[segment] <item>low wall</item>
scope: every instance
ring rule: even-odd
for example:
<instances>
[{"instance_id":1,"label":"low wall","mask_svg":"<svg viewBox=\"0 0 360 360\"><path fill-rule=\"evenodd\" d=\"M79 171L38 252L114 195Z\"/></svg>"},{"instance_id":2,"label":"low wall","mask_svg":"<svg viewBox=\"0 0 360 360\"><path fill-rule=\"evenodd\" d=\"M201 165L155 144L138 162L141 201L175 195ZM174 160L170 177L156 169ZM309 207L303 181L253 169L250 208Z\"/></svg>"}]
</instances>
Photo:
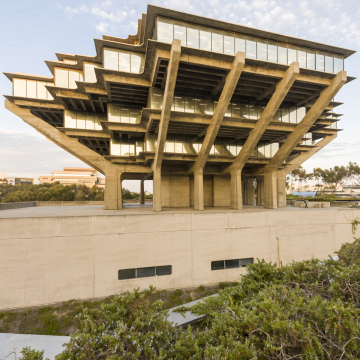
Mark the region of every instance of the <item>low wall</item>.
<instances>
[{"instance_id":1,"label":"low wall","mask_svg":"<svg viewBox=\"0 0 360 360\"><path fill-rule=\"evenodd\" d=\"M35 201L30 201L32 202L22 202L4 203L0 203L0 210L6 210L13 209L30 207L34 207L35 205Z\"/></svg>"},{"instance_id":2,"label":"low wall","mask_svg":"<svg viewBox=\"0 0 360 360\"><path fill-rule=\"evenodd\" d=\"M339 249L342 243L353 241L354 236L360 236L360 229L353 235L351 221L360 218L360 209L287 209L282 210L244 211L203 211L163 212L158 214L124 213L119 212L101 215L0 218L0 309L25 307L69 300L102 297L139 287L143 288L153 284L159 289L182 288L214 284L224 281L239 281L246 268L240 268L212 271L210 262L218 260L257 258L275 262L279 259L285 264L311 258L325 259ZM172 275L118 281L118 270L164 265L172 265Z\"/></svg>"},{"instance_id":3,"label":"low wall","mask_svg":"<svg viewBox=\"0 0 360 360\"><path fill-rule=\"evenodd\" d=\"M0 203L0 210L5 210L22 208L38 206L69 206L90 205L103 205L105 201L32 201L28 202L22 202L4 203Z\"/></svg>"},{"instance_id":4,"label":"low wall","mask_svg":"<svg viewBox=\"0 0 360 360\"><path fill-rule=\"evenodd\" d=\"M330 207L330 202L313 201L309 201L308 204L308 208L326 208ZM292 206L297 207L305 208L306 206L304 202L305 201L295 201L292 205Z\"/></svg>"}]
</instances>

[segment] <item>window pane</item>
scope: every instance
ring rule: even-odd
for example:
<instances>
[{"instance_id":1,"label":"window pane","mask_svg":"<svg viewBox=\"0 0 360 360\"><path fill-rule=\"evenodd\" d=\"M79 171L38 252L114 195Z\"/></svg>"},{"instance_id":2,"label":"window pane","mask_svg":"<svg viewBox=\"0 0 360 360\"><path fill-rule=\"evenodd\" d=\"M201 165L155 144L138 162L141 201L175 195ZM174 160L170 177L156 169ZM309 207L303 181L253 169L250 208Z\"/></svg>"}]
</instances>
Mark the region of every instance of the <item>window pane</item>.
<instances>
[{"instance_id":1,"label":"window pane","mask_svg":"<svg viewBox=\"0 0 360 360\"><path fill-rule=\"evenodd\" d=\"M121 280L130 279L134 279L135 277L135 269L126 269L124 270L119 270L118 273L118 279Z\"/></svg>"},{"instance_id":2,"label":"window pane","mask_svg":"<svg viewBox=\"0 0 360 360\"><path fill-rule=\"evenodd\" d=\"M232 105L230 101L227 109L225 113L225 116L230 117L231 117L231 109Z\"/></svg>"},{"instance_id":3,"label":"window pane","mask_svg":"<svg viewBox=\"0 0 360 360\"><path fill-rule=\"evenodd\" d=\"M185 107L185 112L192 113L196 112L195 111L195 101L194 97L193 97L187 96L189 97L184 97Z\"/></svg>"},{"instance_id":4,"label":"window pane","mask_svg":"<svg viewBox=\"0 0 360 360\"><path fill-rule=\"evenodd\" d=\"M253 260L252 258L249 258L245 259L241 259L241 267L244 267L248 264L253 264Z\"/></svg>"},{"instance_id":5,"label":"window pane","mask_svg":"<svg viewBox=\"0 0 360 360\"><path fill-rule=\"evenodd\" d=\"M288 64L290 65L292 63L297 61L297 47L290 45L288 47Z\"/></svg>"},{"instance_id":6,"label":"window pane","mask_svg":"<svg viewBox=\"0 0 360 360\"><path fill-rule=\"evenodd\" d=\"M235 35L235 54L240 51L241 52L245 52L245 36L237 35Z\"/></svg>"},{"instance_id":7,"label":"window pane","mask_svg":"<svg viewBox=\"0 0 360 360\"><path fill-rule=\"evenodd\" d=\"M276 113L275 112L274 121L282 121L281 110L282 109L278 109Z\"/></svg>"},{"instance_id":8,"label":"window pane","mask_svg":"<svg viewBox=\"0 0 360 360\"><path fill-rule=\"evenodd\" d=\"M288 107L284 107L282 110L282 122L289 122L289 109Z\"/></svg>"},{"instance_id":9,"label":"window pane","mask_svg":"<svg viewBox=\"0 0 360 360\"><path fill-rule=\"evenodd\" d=\"M137 271L137 278L148 277L155 276L155 267L146 267L144 268L138 268Z\"/></svg>"},{"instance_id":10,"label":"window pane","mask_svg":"<svg viewBox=\"0 0 360 360\"><path fill-rule=\"evenodd\" d=\"M307 50L307 68L310 69L314 70L315 68L315 51L309 50Z\"/></svg>"},{"instance_id":11,"label":"window pane","mask_svg":"<svg viewBox=\"0 0 360 360\"><path fill-rule=\"evenodd\" d=\"M316 70L320 71L324 71L324 52L317 51L316 54Z\"/></svg>"},{"instance_id":12,"label":"window pane","mask_svg":"<svg viewBox=\"0 0 360 360\"><path fill-rule=\"evenodd\" d=\"M44 82L37 82L37 98L40 99L47 99L47 89L45 87L46 83Z\"/></svg>"},{"instance_id":13,"label":"window pane","mask_svg":"<svg viewBox=\"0 0 360 360\"><path fill-rule=\"evenodd\" d=\"M77 88L76 81L80 81L79 72L69 70L69 88Z\"/></svg>"},{"instance_id":14,"label":"window pane","mask_svg":"<svg viewBox=\"0 0 360 360\"><path fill-rule=\"evenodd\" d=\"M199 48L199 27L191 25L187 25L187 46L190 47L195 48Z\"/></svg>"},{"instance_id":15,"label":"window pane","mask_svg":"<svg viewBox=\"0 0 360 360\"><path fill-rule=\"evenodd\" d=\"M219 270L224 269L224 261L215 261L211 262L211 270Z\"/></svg>"},{"instance_id":16,"label":"window pane","mask_svg":"<svg viewBox=\"0 0 360 360\"><path fill-rule=\"evenodd\" d=\"M338 73L338 72L343 70L343 56L338 55L334 55L334 73Z\"/></svg>"},{"instance_id":17,"label":"window pane","mask_svg":"<svg viewBox=\"0 0 360 360\"><path fill-rule=\"evenodd\" d=\"M176 111L183 112L185 111L185 105L183 97L177 96L174 97L175 101L175 106L174 110Z\"/></svg>"},{"instance_id":18,"label":"window pane","mask_svg":"<svg viewBox=\"0 0 360 360\"><path fill-rule=\"evenodd\" d=\"M121 108L121 121L119 122L124 123L129 123L130 121L130 112L128 108Z\"/></svg>"},{"instance_id":19,"label":"window pane","mask_svg":"<svg viewBox=\"0 0 360 360\"><path fill-rule=\"evenodd\" d=\"M175 151L174 145L175 147L175 141L173 137L169 136L170 137L166 140L165 145L165 152L170 153L174 153Z\"/></svg>"},{"instance_id":20,"label":"window pane","mask_svg":"<svg viewBox=\"0 0 360 360\"><path fill-rule=\"evenodd\" d=\"M328 72L332 73L334 72L333 61L333 55L329 54L326 54L325 57L325 71Z\"/></svg>"},{"instance_id":21,"label":"window pane","mask_svg":"<svg viewBox=\"0 0 360 360\"><path fill-rule=\"evenodd\" d=\"M249 118L249 105L244 103L242 103L241 106L241 117L245 118Z\"/></svg>"},{"instance_id":22,"label":"window pane","mask_svg":"<svg viewBox=\"0 0 360 360\"><path fill-rule=\"evenodd\" d=\"M249 118L251 119L255 119L259 118L257 116L257 107L254 105L249 105Z\"/></svg>"},{"instance_id":23,"label":"window pane","mask_svg":"<svg viewBox=\"0 0 360 360\"><path fill-rule=\"evenodd\" d=\"M290 118L290 123L296 123L296 107L294 106L292 107L290 107L290 113L289 120Z\"/></svg>"},{"instance_id":24,"label":"window pane","mask_svg":"<svg viewBox=\"0 0 360 360\"><path fill-rule=\"evenodd\" d=\"M130 118L129 122L133 124L141 123L140 122L140 112L137 110L131 110L130 108Z\"/></svg>"},{"instance_id":25,"label":"window pane","mask_svg":"<svg viewBox=\"0 0 360 360\"><path fill-rule=\"evenodd\" d=\"M93 113L86 113L86 129L93 130L95 130L94 126L95 120L94 122L95 118L95 114Z\"/></svg>"},{"instance_id":26,"label":"window pane","mask_svg":"<svg viewBox=\"0 0 360 360\"><path fill-rule=\"evenodd\" d=\"M258 147L258 157L265 157L265 148L264 144L259 144Z\"/></svg>"},{"instance_id":27,"label":"window pane","mask_svg":"<svg viewBox=\"0 0 360 360\"><path fill-rule=\"evenodd\" d=\"M283 64L287 64L287 45L281 44L279 42L278 47L278 63Z\"/></svg>"},{"instance_id":28,"label":"window pane","mask_svg":"<svg viewBox=\"0 0 360 360\"><path fill-rule=\"evenodd\" d=\"M297 123L298 123L303 119L306 114L306 109L305 107L301 107L297 109Z\"/></svg>"},{"instance_id":29,"label":"window pane","mask_svg":"<svg viewBox=\"0 0 360 360\"><path fill-rule=\"evenodd\" d=\"M119 51L119 71L130 72L130 53L128 52Z\"/></svg>"},{"instance_id":30,"label":"window pane","mask_svg":"<svg viewBox=\"0 0 360 360\"><path fill-rule=\"evenodd\" d=\"M28 80L27 81L27 97L32 98L36 98L36 81Z\"/></svg>"},{"instance_id":31,"label":"window pane","mask_svg":"<svg viewBox=\"0 0 360 360\"><path fill-rule=\"evenodd\" d=\"M306 51L304 50L298 49L298 58L299 66L302 68L306 68Z\"/></svg>"},{"instance_id":32,"label":"window pane","mask_svg":"<svg viewBox=\"0 0 360 360\"><path fill-rule=\"evenodd\" d=\"M160 109L162 108L163 96L163 90L161 89L156 88L152 88L150 89L151 95L151 108L154 109Z\"/></svg>"},{"instance_id":33,"label":"window pane","mask_svg":"<svg viewBox=\"0 0 360 360\"><path fill-rule=\"evenodd\" d=\"M24 79L20 79L14 78L13 81L13 95L15 96L22 97L26 97L26 80Z\"/></svg>"},{"instance_id":34,"label":"window pane","mask_svg":"<svg viewBox=\"0 0 360 360\"><path fill-rule=\"evenodd\" d=\"M55 68L55 87L63 87L68 88L68 72L67 70Z\"/></svg>"},{"instance_id":35,"label":"window pane","mask_svg":"<svg viewBox=\"0 0 360 360\"><path fill-rule=\"evenodd\" d=\"M212 51L222 53L224 52L223 45L223 33L220 31L213 30L212 33Z\"/></svg>"},{"instance_id":36,"label":"window pane","mask_svg":"<svg viewBox=\"0 0 360 360\"><path fill-rule=\"evenodd\" d=\"M47 92L47 99L49 100L53 100L53 97L52 96L48 90L46 90ZM52 83L46 83L46 86L54 86L54 84Z\"/></svg>"},{"instance_id":37,"label":"window pane","mask_svg":"<svg viewBox=\"0 0 360 360\"><path fill-rule=\"evenodd\" d=\"M95 72L95 68L97 68L100 66L97 64L92 64L84 62L84 76L85 82L95 82L97 81Z\"/></svg>"},{"instance_id":38,"label":"window pane","mask_svg":"<svg viewBox=\"0 0 360 360\"><path fill-rule=\"evenodd\" d=\"M277 43L275 42L270 42L269 40L268 45L268 61L271 62L277 63Z\"/></svg>"},{"instance_id":39,"label":"window pane","mask_svg":"<svg viewBox=\"0 0 360 360\"><path fill-rule=\"evenodd\" d=\"M127 143L121 143L120 146L120 156L129 156L129 144Z\"/></svg>"},{"instance_id":40,"label":"window pane","mask_svg":"<svg viewBox=\"0 0 360 360\"><path fill-rule=\"evenodd\" d=\"M246 40L246 57L256 59L256 40L253 38L247 37Z\"/></svg>"},{"instance_id":41,"label":"window pane","mask_svg":"<svg viewBox=\"0 0 360 360\"><path fill-rule=\"evenodd\" d=\"M272 143L271 146L271 157L273 157L279 149L279 143Z\"/></svg>"},{"instance_id":42,"label":"window pane","mask_svg":"<svg viewBox=\"0 0 360 360\"><path fill-rule=\"evenodd\" d=\"M238 268L239 266L239 259L234 259L236 260L225 260L225 269L234 268Z\"/></svg>"},{"instance_id":43,"label":"window pane","mask_svg":"<svg viewBox=\"0 0 360 360\"><path fill-rule=\"evenodd\" d=\"M161 42L170 43L172 42L173 38L173 21L168 19L158 18L157 25L157 40Z\"/></svg>"},{"instance_id":44,"label":"window pane","mask_svg":"<svg viewBox=\"0 0 360 360\"><path fill-rule=\"evenodd\" d=\"M105 69L118 70L118 52L117 50L109 49L104 49L104 67Z\"/></svg>"},{"instance_id":45,"label":"window pane","mask_svg":"<svg viewBox=\"0 0 360 360\"><path fill-rule=\"evenodd\" d=\"M230 116L235 117L240 117L240 103L238 102L232 102L232 115Z\"/></svg>"},{"instance_id":46,"label":"window pane","mask_svg":"<svg viewBox=\"0 0 360 360\"><path fill-rule=\"evenodd\" d=\"M139 73L141 72L142 56L143 55L139 54L131 53L131 72L134 73Z\"/></svg>"},{"instance_id":47,"label":"window pane","mask_svg":"<svg viewBox=\"0 0 360 360\"><path fill-rule=\"evenodd\" d=\"M171 275L172 273L172 266L170 265L168 266L157 266L156 269L156 276L158 276Z\"/></svg>"},{"instance_id":48,"label":"window pane","mask_svg":"<svg viewBox=\"0 0 360 360\"><path fill-rule=\"evenodd\" d=\"M83 112L77 112L77 128L80 129L85 129L86 127L86 119L85 114L87 113Z\"/></svg>"},{"instance_id":49,"label":"window pane","mask_svg":"<svg viewBox=\"0 0 360 360\"><path fill-rule=\"evenodd\" d=\"M200 49L204 50L211 51L211 30L205 28L201 28L200 26Z\"/></svg>"},{"instance_id":50,"label":"window pane","mask_svg":"<svg viewBox=\"0 0 360 360\"><path fill-rule=\"evenodd\" d=\"M121 109L120 105L111 103L109 103L108 106L108 121L113 122L120 122L120 115Z\"/></svg>"},{"instance_id":51,"label":"window pane","mask_svg":"<svg viewBox=\"0 0 360 360\"><path fill-rule=\"evenodd\" d=\"M183 23L174 21L174 39L178 39L181 40L181 44L182 46L186 46L186 25Z\"/></svg>"},{"instance_id":52,"label":"window pane","mask_svg":"<svg viewBox=\"0 0 360 360\"><path fill-rule=\"evenodd\" d=\"M258 40L257 43L257 59L265 61L267 61L267 41L265 40Z\"/></svg>"},{"instance_id":53,"label":"window pane","mask_svg":"<svg viewBox=\"0 0 360 360\"><path fill-rule=\"evenodd\" d=\"M225 54L229 54L234 55L234 35L232 34L226 34L225 32L224 39L224 52Z\"/></svg>"},{"instance_id":54,"label":"window pane","mask_svg":"<svg viewBox=\"0 0 360 360\"><path fill-rule=\"evenodd\" d=\"M183 149L182 138L180 137L176 137L175 140L175 151L173 152L178 153L183 153Z\"/></svg>"},{"instance_id":55,"label":"window pane","mask_svg":"<svg viewBox=\"0 0 360 360\"><path fill-rule=\"evenodd\" d=\"M76 128L76 112L67 110L65 110L64 115L64 127L71 128Z\"/></svg>"},{"instance_id":56,"label":"window pane","mask_svg":"<svg viewBox=\"0 0 360 360\"><path fill-rule=\"evenodd\" d=\"M269 158L271 157L270 144L266 144L264 147L264 151L265 157Z\"/></svg>"}]
</instances>

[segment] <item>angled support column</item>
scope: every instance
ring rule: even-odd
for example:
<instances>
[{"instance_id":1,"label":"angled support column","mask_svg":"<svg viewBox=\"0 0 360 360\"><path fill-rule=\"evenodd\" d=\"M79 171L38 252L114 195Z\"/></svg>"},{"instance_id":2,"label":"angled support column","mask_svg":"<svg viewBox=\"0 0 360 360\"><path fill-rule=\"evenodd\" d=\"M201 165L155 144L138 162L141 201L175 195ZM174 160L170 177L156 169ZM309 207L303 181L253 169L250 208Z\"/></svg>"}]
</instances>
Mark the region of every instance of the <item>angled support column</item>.
<instances>
[{"instance_id":1,"label":"angled support column","mask_svg":"<svg viewBox=\"0 0 360 360\"><path fill-rule=\"evenodd\" d=\"M244 187L245 185L244 194L244 205L254 205L254 198L255 190L253 182L254 184L254 178L245 178L244 181Z\"/></svg>"},{"instance_id":2,"label":"angled support column","mask_svg":"<svg viewBox=\"0 0 360 360\"><path fill-rule=\"evenodd\" d=\"M322 91L320 96L302 120L296 127L292 133L288 135L286 140L269 163L262 171L269 172L277 171L293 150L299 143L305 134L307 133L326 107L331 101L347 80L346 71L340 71L332 80L330 85Z\"/></svg>"},{"instance_id":3,"label":"angled support column","mask_svg":"<svg viewBox=\"0 0 360 360\"><path fill-rule=\"evenodd\" d=\"M104 206L104 210L119 210L123 208L122 189L122 174L120 171L112 170L105 173L105 183Z\"/></svg>"},{"instance_id":4,"label":"angled support column","mask_svg":"<svg viewBox=\"0 0 360 360\"><path fill-rule=\"evenodd\" d=\"M170 117L171 109L178 70L181 51L181 41L174 39L172 43L166 81L161 116L159 126L159 131L157 141L157 147L153 167L154 186L153 197L153 211L161 211L162 204L161 191L161 170L164 151Z\"/></svg>"},{"instance_id":5,"label":"angled support column","mask_svg":"<svg viewBox=\"0 0 360 360\"><path fill-rule=\"evenodd\" d=\"M145 203L144 194L144 180L141 180L140 183L140 204L144 204Z\"/></svg>"},{"instance_id":6,"label":"angled support column","mask_svg":"<svg viewBox=\"0 0 360 360\"><path fill-rule=\"evenodd\" d=\"M238 82L243 68L245 64L245 54L239 51L235 56L235 57L232 63L231 69L226 78L224 86L210 124L207 129L205 137L195 164L191 167L189 171L194 173L194 179L197 178L202 184L203 180L203 171L211 149L213 145L221 124ZM196 203L199 210L203 210L204 206L203 185L194 186L194 208Z\"/></svg>"},{"instance_id":7,"label":"angled support column","mask_svg":"<svg viewBox=\"0 0 360 360\"><path fill-rule=\"evenodd\" d=\"M275 172L266 172L268 173L264 173L264 207L268 209L276 209L277 207L277 173Z\"/></svg>"},{"instance_id":8,"label":"angled support column","mask_svg":"<svg viewBox=\"0 0 360 360\"><path fill-rule=\"evenodd\" d=\"M194 209L197 210L204 210L203 187L203 172L201 169L195 172L194 173Z\"/></svg>"},{"instance_id":9,"label":"angled support column","mask_svg":"<svg viewBox=\"0 0 360 360\"><path fill-rule=\"evenodd\" d=\"M286 207L286 176L284 173L280 172L278 172L277 175L277 206L280 207Z\"/></svg>"},{"instance_id":10,"label":"angled support column","mask_svg":"<svg viewBox=\"0 0 360 360\"><path fill-rule=\"evenodd\" d=\"M242 187L241 170L235 171L237 170L235 170L230 173L231 175L231 208L237 210L243 209L242 208Z\"/></svg>"}]
</instances>

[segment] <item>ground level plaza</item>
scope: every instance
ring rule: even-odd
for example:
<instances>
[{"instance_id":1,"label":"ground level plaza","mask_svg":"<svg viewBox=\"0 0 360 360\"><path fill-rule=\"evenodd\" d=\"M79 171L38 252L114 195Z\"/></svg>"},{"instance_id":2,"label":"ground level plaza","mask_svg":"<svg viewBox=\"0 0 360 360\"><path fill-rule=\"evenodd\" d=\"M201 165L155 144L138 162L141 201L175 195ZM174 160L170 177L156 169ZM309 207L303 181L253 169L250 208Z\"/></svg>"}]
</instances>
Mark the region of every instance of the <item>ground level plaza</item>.
<instances>
[{"instance_id":1,"label":"ground level plaza","mask_svg":"<svg viewBox=\"0 0 360 360\"><path fill-rule=\"evenodd\" d=\"M144 288L153 285L160 289L183 288L214 284L223 281L239 281L246 270L244 265L259 258L267 261L287 263L312 258L325 259L339 249L342 243L352 241L360 232L353 235L351 221L360 218L360 209L332 208L307 209L287 207L269 210L259 206L245 206L241 211L228 208L210 208L206 213L187 208L171 208L159 213L154 212L150 206L124 206L123 211L110 210L106 211L101 206L38 207L0 211L0 309L17 308L69 300L102 297L139 287Z\"/></svg>"}]
</instances>

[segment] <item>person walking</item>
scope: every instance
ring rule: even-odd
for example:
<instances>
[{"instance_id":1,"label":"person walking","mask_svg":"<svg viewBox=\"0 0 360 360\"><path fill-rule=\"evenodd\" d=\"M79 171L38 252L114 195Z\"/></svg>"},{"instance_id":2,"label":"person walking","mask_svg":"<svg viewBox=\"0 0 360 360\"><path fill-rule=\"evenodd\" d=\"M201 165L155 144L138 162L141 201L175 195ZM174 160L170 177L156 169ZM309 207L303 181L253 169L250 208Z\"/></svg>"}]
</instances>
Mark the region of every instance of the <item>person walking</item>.
<instances>
[{"instance_id":1,"label":"person walking","mask_svg":"<svg viewBox=\"0 0 360 360\"><path fill-rule=\"evenodd\" d=\"M308 208L308 202L309 202L307 198L305 201L305 208Z\"/></svg>"}]
</instances>

